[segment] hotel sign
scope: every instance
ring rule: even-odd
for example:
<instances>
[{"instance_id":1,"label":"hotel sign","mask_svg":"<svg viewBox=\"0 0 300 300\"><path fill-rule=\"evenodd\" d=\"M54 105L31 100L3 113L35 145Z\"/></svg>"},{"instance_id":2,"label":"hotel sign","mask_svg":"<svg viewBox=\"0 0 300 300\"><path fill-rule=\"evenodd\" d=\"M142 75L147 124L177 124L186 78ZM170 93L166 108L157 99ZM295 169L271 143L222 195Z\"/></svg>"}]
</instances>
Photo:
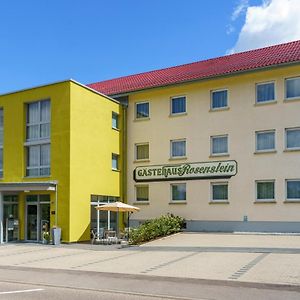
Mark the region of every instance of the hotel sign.
<instances>
[{"instance_id":1,"label":"hotel sign","mask_svg":"<svg viewBox=\"0 0 300 300\"><path fill-rule=\"evenodd\" d=\"M136 167L134 171L134 179L136 182L155 181L164 181L181 180L204 179L225 178L229 178L237 174L237 163L234 159L229 161L219 161L209 162L191 163L187 163L172 165L160 165L150 166Z\"/></svg>"}]
</instances>

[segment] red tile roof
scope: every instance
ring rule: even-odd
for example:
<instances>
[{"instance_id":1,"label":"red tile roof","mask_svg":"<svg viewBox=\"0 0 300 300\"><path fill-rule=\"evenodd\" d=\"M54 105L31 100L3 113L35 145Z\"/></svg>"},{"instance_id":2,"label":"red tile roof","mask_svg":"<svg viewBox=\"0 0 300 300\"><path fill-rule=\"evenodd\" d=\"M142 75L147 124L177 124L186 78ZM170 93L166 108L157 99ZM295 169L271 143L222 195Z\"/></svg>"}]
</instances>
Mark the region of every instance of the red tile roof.
<instances>
[{"instance_id":1,"label":"red tile roof","mask_svg":"<svg viewBox=\"0 0 300 300\"><path fill-rule=\"evenodd\" d=\"M133 75L118 78L99 82L86 85L106 95L116 95L156 87L170 85L197 80L204 79L241 72L284 64L291 63L300 62L300 41L296 41L287 43L263 48L234 54L192 63Z\"/></svg>"}]
</instances>

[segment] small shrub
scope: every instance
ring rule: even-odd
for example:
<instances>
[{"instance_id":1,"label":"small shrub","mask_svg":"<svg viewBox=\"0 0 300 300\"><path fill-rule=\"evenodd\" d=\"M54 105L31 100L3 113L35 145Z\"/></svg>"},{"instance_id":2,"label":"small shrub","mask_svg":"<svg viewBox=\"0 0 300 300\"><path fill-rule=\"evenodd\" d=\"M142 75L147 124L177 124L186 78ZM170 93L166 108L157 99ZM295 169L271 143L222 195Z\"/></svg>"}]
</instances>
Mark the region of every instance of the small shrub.
<instances>
[{"instance_id":1,"label":"small shrub","mask_svg":"<svg viewBox=\"0 0 300 300\"><path fill-rule=\"evenodd\" d=\"M183 227L184 219L178 216L173 216L172 214L168 214L148 221L141 225L137 228L130 231L130 244L140 244L140 243L152 240L156 238L166 236L180 231Z\"/></svg>"}]
</instances>

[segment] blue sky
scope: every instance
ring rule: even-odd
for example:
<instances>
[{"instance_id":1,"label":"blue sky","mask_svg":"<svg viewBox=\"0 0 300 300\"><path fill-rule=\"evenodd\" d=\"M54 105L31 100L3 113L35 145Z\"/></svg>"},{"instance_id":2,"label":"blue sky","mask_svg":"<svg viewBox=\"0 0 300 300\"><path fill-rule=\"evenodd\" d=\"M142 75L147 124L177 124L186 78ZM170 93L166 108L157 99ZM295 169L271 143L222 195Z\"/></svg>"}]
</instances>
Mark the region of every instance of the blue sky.
<instances>
[{"instance_id":1,"label":"blue sky","mask_svg":"<svg viewBox=\"0 0 300 300\"><path fill-rule=\"evenodd\" d=\"M270 11L270 2L291 1L287 0L160 0L54 0L50 1L32 0L12 0L0 2L0 94L33 86L71 78L75 79L84 84L195 61L224 55L230 52L246 50L238 43L244 38L245 26L252 27L246 21L246 16L251 13L251 8L260 7L264 13ZM254 9L254 17L259 15Z\"/></svg>"}]
</instances>

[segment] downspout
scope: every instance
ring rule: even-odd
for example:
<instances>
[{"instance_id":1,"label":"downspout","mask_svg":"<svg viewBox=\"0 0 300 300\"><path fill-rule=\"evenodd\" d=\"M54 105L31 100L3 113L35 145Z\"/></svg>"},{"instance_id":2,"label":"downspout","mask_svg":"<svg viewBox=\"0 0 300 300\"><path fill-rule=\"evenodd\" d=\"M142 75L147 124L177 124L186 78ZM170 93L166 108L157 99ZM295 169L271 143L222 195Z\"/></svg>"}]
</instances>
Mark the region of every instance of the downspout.
<instances>
[{"instance_id":1,"label":"downspout","mask_svg":"<svg viewBox=\"0 0 300 300\"><path fill-rule=\"evenodd\" d=\"M122 106L123 123L122 144L122 163L122 194L123 202L126 203L127 203L127 110L128 104L123 103ZM127 224L127 228L129 225L130 224Z\"/></svg>"}]
</instances>

